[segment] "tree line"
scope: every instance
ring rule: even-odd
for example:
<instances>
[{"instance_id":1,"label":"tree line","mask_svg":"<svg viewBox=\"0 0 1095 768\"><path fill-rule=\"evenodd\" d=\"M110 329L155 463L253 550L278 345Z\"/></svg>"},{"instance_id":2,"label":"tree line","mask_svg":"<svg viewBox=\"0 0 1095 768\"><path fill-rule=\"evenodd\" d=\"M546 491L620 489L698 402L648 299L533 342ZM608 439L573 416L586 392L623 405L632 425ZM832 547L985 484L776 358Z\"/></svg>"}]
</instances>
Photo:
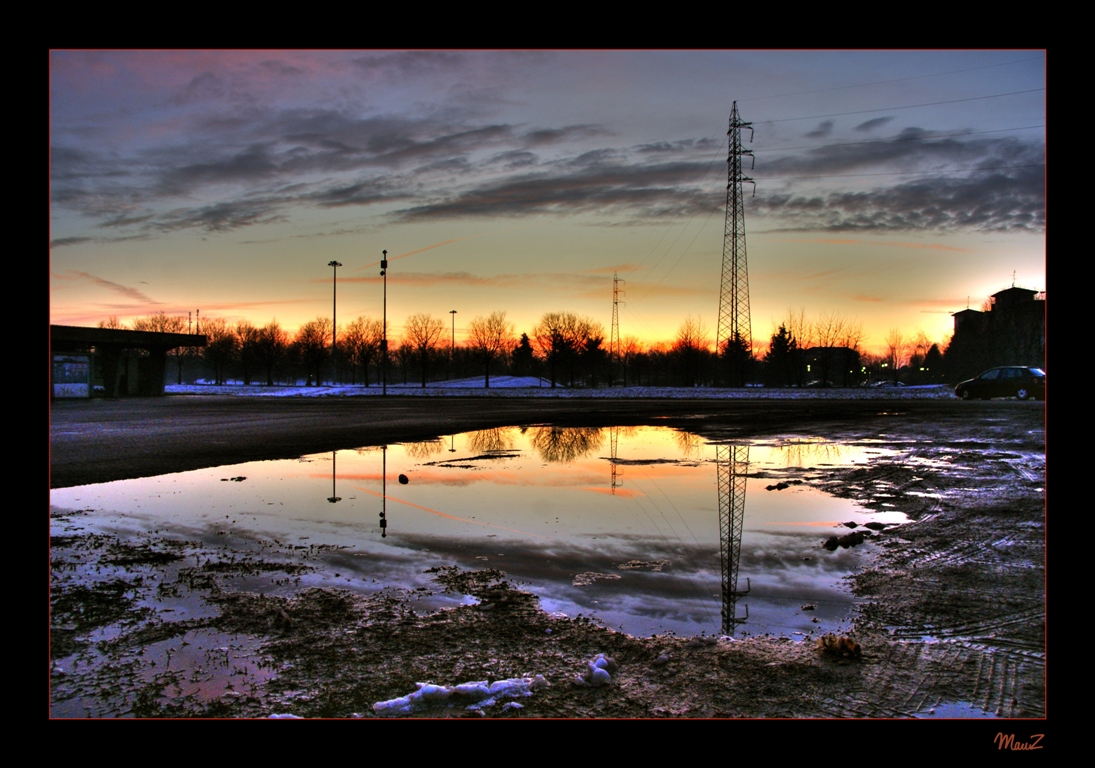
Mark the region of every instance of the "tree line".
<instances>
[{"instance_id":1,"label":"tree line","mask_svg":"<svg viewBox=\"0 0 1095 768\"><path fill-rule=\"evenodd\" d=\"M433 381L482 375L486 388L492 375L538 376L550 387L763 385L771 387L854 386L886 380L907 383L932 383L944 381L943 352L921 332L910 338L892 328L883 354L874 355L861 351L862 324L837 313L824 314L811 321L803 310L789 313L775 328L762 354L730 339L716 352L709 331L700 319L687 316L672 341L643 344L635 336L626 336L611 350L602 324L570 312L546 312L532 328L518 335L502 310L470 320L463 343L454 344L443 321L425 313L407 317L399 337L390 339L385 350L383 321L364 315L334 329L330 317L318 317L289 334L275 319L261 327L243 319L233 324L222 318L203 318L194 332L206 335L208 344L202 349L183 348L173 351L175 381L209 379L220 385L231 380L245 384L286 385L335 383L368 386L379 385L386 372L388 383L427 385ZM187 317L158 314L134 319L132 329L180 333L187 332ZM124 327L113 318L100 323L100 327Z\"/></svg>"}]
</instances>

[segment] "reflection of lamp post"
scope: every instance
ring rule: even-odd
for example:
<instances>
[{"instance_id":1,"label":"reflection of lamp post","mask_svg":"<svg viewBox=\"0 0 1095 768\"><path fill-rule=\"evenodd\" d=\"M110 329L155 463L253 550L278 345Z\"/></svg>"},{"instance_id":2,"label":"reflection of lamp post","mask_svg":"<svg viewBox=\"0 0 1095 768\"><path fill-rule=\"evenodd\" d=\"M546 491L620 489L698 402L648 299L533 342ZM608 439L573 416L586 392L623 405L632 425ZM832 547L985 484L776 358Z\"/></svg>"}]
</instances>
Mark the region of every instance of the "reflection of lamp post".
<instances>
[{"instance_id":1,"label":"reflection of lamp post","mask_svg":"<svg viewBox=\"0 0 1095 768\"><path fill-rule=\"evenodd\" d=\"M336 260L332 260L328 264L333 270L333 281L332 285L333 295L332 344L332 353L334 368L334 372L332 380L332 384L337 383L337 280L337 268L343 265Z\"/></svg>"},{"instance_id":2,"label":"reflection of lamp post","mask_svg":"<svg viewBox=\"0 0 1095 768\"><path fill-rule=\"evenodd\" d=\"M386 396L387 371L388 359L387 327L386 316L386 274L388 266L388 262L386 257L387 251L382 250L383 257L381 261L381 275L383 278L383 337L381 343L382 367L382 395Z\"/></svg>"},{"instance_id":3,"label":"reflection of lamp post","mask_svg":"<svg viewBox=\"0 0 1095 768\"><path fill-rule=\"evenodd\" d=\"M454 309L449 311L452 318L452 334L450 348L450 367L449 378L452 379L453 358L455 334L455 315L458 311Z\"/></svg>"},{"instance_id":4,"label":"reflection of lamp post","mask_svg":"<svg viewBox=\"0 0 1095 768\"><path fill-rule=\"evenodd\" d=\"M386 513L386 455L387 445L382 445L382 507L380 514L380 526L382 534L382 538L386 538L386 530L387 526Z\"/></svg>"},{"instance_id":5,"label":"reflection of lamp post","mask_svg":"<svg viewBox=\"0 0 1095 768\"><path fill-rule=\"evenodd\" d=\"M336 467L337 465L336 452L332 450L332 496L327 499L330 503L335 503L341 500L341 497L337 497L336 490Z\"/></svg>"}]
</instances>

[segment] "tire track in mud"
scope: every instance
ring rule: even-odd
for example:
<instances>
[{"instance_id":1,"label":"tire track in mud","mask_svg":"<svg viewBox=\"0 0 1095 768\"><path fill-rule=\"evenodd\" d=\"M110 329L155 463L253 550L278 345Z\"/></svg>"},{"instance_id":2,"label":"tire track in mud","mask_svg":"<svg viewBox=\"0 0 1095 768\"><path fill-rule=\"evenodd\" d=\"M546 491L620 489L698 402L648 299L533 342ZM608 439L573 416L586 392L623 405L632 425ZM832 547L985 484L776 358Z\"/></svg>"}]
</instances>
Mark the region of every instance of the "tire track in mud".
<instances>
[{"instance_id":1,"label":"tire track in mud","mask_svg":"<svg viewBox=\"0 0 1095 768\"><path fill-rule=\"evenodd\" d=\"M928 637L953 641L983 641L986 646L994 646L1002 642L1043 657L1042 645L1024 642L1021 638L1012 637L999 638L998 634L1005 631L1020 629L1040 628L1044 618L1044 612L1039 608L1032 608L1019 612L985 619L978 621L947 626L925 625L890 628L891 636L896 639L909 639L918 640Z\"/></svg>"},{"instance_id":2,"label":"tire track in mud","mask_svg":"<svg viewBox=\"0 0 1095 768\"><path fill-rule=\"evenodd\" d=\"M979 542L963 542L947 549L934 552L915 554L906 561L919 568L950 567L963 566L971 563L975 563L997 567L1022 567L1018 564L1001 563L999 551L991 543Z\"/></svg>"},{"instance_id":3,"label":"tire track in mud","mask_svg":"<svg viewBox=\"0 0 1095 768\"><path fill-rule=\"evenodd\" d=\"M843 482L872 507L890 501L915 519L878 536L879 560L856 578L858 596L866 598L856 623L864 653L859 674L847 677L847 697L826 699L822 705L827 715L838 717L1045 717L1044 493L1044 459L1026 447L1003 442L986 451L958 454L921 447L911 457L879 460L866 467L831 478L830 487ZM928 504L911 498L922 489L939 495ZM926 466L908 466L915 457Z\"/></svg>"},{"instance_id":4,"label":"tire track in mud","mask_svg":"<svg viewBox=\"0 0 1095 768\"><path fill-rule=\"evenodd\" d=\"M827 717L880 718L931 717L935 709L947 705L957 705L988 716L1032 718L1044 716L1043 691L1032 690L1031 679L1044 680L1044 659L1031 655L1002 652L998 650L950 642L890 642L875 647L866 653L860 669L843 676L849 690L840 699L829 697L821 701L822 714Z\"/></svg>"}]
</instances>

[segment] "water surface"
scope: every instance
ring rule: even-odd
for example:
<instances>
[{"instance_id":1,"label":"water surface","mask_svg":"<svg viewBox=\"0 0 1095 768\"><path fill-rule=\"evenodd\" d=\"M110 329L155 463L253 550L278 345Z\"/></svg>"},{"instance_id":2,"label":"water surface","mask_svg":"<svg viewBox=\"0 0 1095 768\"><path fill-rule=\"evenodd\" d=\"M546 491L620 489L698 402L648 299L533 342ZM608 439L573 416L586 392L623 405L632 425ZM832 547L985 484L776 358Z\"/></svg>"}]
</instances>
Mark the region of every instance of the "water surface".
<instances>
[{"instance_id":1,"label":"water surface","mask_svg":"<svg viewBox=\"0 0 1095 768\"><path fill-rule=\"evenodd\" d=\"M589 428L515 427L462 434L431 441L343 451L50 491L54 507L95 511L80 518L83 527L135 537L148 531L200 539L214 546L261 551L272 541L307 555L316 569L302 583L358 590L433 587L428 569L448 565L498 568L539 596L546 611L590 616L631 634L785 634L799 639L846 628L854 604L844 580L860 566L868 547L823 549L825 539L850 532L844 523L901 522L900 515L882 516L811 489L802 479L820 468L864 463L881 448L805 439L716 446L692 434L664 428ZM256 578L237 587L273 593L286 592L291 586ZM438 607L466 598L433 595L422 607Z\"/></svg>"}]
</instances>

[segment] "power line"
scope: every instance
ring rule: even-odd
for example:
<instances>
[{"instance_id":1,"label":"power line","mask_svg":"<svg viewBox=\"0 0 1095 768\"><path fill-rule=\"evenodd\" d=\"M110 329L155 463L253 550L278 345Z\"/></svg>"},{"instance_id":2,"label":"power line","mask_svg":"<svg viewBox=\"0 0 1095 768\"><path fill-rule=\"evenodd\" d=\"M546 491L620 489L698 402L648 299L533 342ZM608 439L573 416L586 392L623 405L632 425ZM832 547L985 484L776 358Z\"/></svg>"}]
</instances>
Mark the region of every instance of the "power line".
<instances>
[{"instance_id":1,"label":"power line","mask_svg":"<svg viewBox=\"0 0 1095 768\"><path fill-rule=\"evenodd\" d=\"M881 85L886 85L922 79L947 76L988 69L1039 60L1044 60L1044 55L1028 58L969 68L930 74L913 76L881 81L875 81L813 90L756 97L744 99L742 103L751 103L771 99L805 95Z\"/></svg>"},{"instance_id":2,"label":"power line","mask_svg":"<svg viewBox=\"0 0 1095 768\"><path fill-rule=\"evenodd\" d=\"M874 113L882 111L892 111L942 105L1004 97L1044 91L1045 87L983 96L979 96L909 105L877 108L873 109L863 110L798 117L773 119L762 121L766 123L776 123L816 119L832 117Z\"/></svg>"}]
</instances>

